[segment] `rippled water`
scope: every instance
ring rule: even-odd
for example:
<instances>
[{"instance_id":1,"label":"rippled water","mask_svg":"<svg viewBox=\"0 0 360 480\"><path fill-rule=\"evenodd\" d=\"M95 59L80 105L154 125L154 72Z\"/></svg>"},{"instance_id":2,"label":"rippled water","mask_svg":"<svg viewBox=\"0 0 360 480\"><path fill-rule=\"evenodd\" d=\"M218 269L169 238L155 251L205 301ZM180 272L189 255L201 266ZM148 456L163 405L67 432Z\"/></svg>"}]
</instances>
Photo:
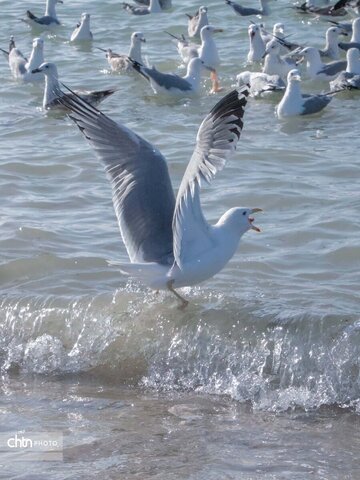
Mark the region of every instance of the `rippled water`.
<instances>
[{"instance_id":1,"label":"rippled water","mask_svg":"<svg viewBox=\"0 0 360 480\"><path fill-rule=\"evenodd\" d=\"M173 297L163 293L157 295L121 275L107 260L126 260L111 202L111 191L101 166L73 124L61 115L41 111L42 89L14 83L2 58L0 96L0 199L1 203L0 260L0 366L2 370L1 431L58 430L65 434L64 462L51 464L56 479L76 478L133 479L253 479L358 478L360 388L359 369L360 322L359 171L359 95L338 95L321 115L282 122L273 115L278 98L250 101L238 150L202 197L208 220L216 221L226 209L236 205L264 208L265 214L256 218L263 234L246 233L237 254L222 272L201 286L182 290L191 303L185 312L178 311ZM118 2L67 2L56 9L65 26L45 39L46 59L57 63L61 79L72 87L102 88L114 86L120 90L102 105L104 112L142 134L165 154L176 189L191 155L199 123L220 96L207 95L211 84L205 79L202 98L174 100L155 97L142 79L109 73L102 53L95 49L69 45L67 39L83 9L92 14L94 45L126 52L131 31L142 30L147 38L144 52L161 70L181 72L175 48L162 31L182 32L186 13L195 9L190 0L177 4L172 12L159 17L135 19L122 12ZM225 30L218 38L222 83L227 91L235 85L235 75L244 67L247 51L247 20L236 17L222 2L207 1L211 21ZM299 16L278 0L266 25L283 20L295 39L320 46L327 23ZM31 33L19 20L27 6L3 1L0 45L6 46L11 33L25 54L30 51ZM30 476L24 461L11 466L14 456L1 455L0 464L7 464L3 478L48 478L48 464L32 463ZM304 91L327 90L328 85L303 82ZM34 4L30 8L37 14L42 7Z\"/></svg>"}]
</instances>

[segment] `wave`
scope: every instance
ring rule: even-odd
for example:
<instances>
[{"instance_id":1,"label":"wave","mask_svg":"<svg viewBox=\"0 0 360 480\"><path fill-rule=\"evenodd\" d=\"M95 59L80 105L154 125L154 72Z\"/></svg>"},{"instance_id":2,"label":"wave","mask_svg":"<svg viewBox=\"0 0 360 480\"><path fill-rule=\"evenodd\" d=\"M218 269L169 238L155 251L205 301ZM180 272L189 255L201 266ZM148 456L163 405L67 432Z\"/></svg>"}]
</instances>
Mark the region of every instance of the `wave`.
<instances>
[{"instance_id":1,"label":"wave","mask_svg":"<svg viewBox=\"0 0 360 480\"><path fill-rule=\"evenodd\" d=\"M185 390L228 396L241 402L250 402L255 409L281 411L297 407L309 409L331 404L360 408L360 320L354 316L302 314L295 315L288 312L277 314L262 314L252 305L242 305L235 299L209 294L204 302L204 293L196 289L188 290L193 302L186 312L178 311L172 298L162 294L154 295L130 285L112 294L104 294L88 297L82 296L75 299L56 297L3 298L0 304L0 365L3 372L48 375L89 374L103 382L136 385L161 391Z\"/></svg>"}]
</instances>

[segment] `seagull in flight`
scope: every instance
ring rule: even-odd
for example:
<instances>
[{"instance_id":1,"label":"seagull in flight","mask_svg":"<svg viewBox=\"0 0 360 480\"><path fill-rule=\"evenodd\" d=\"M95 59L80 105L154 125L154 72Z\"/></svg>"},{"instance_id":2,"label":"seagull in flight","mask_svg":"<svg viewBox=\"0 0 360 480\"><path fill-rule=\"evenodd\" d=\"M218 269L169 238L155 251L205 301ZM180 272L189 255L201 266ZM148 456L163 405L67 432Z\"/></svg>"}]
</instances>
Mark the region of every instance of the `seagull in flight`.
<instances>
[{"instance_id":1,"label":"seagull in flight","mask_svg":"<svg viewBox=\"0 0 360 480\"><path fill-rule=\"evenodd\" d=\"M253 214L259 212L260 208L232 208L223 214L215 225L211 225L206 221L201 206L200 197L202 182L209 183L225 165L228 154L235 150L243 125L243 118L249 90L245 85L241 89L232 91L220 100L205 118L199 128L194 152L186 169L176 197L172 187L166 159L153 145L122 124L116 123L76 95L59 96L59 102L70 111L70 116L93 148L96 155L103 163L113 191L113 201L123 241L131 263L120 264L120 271L136 278L151 288L169 290L180 300L182 310L189 302L177 292L177 288L195 285L210 278L225 267L236 251L242 235L250 230L261 231L254 224Z\"/></svg>"}]
</instances>

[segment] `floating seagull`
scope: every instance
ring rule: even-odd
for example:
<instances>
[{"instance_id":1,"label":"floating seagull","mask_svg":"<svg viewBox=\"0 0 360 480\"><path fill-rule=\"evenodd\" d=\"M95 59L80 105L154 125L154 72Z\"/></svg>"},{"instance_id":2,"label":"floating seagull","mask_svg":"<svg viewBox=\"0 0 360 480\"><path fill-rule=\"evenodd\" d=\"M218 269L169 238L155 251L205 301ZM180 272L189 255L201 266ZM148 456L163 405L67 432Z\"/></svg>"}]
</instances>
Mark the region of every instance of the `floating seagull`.
<instances>
[{"instance_id":1,"label":"floating seagull","mask_svg":"<svg viewBox=\"0 0 360 480\"><path fill-rule=\"evenodd\" d=\"M327 80L328 81L333 80L341 71L346 69L346 61L339 60L325 64L321 61L320 53L316 48L312 47L307 47L300 51L298 55L302 55L306 62L307 75L311 79Z\"/></svg>"},{"instance_id":2,"label":"floating seagull","mask_svg":"<svg viewBox=\"0 0 360 480\"><path fill-rule=\"evenodd\" d=\"M40 73L33 74L32 70L40 65L44 62L44 56L43 52L44 40L41 38L35 38L32 43L32 51L28 60L15 45L14 37L11 37L10 40L8 52L2 49L0 49L7 57L12 75L17 80L34 83L44 80L44 75Z\"/></svg>"},{"instance_id":3,"label":"floating seagull","mask_svg":"<svg viewBox=\"0 0 360 480\"><path fill-rule=\"evenodd\" d=\"M159 3L161 7L163 10L167 10L172 8L172 0L159 0ZM135 0L136 3L142 5L149 6L150 4L150 0Z\"/></svg>"},{"instance_id":4,"label":"floating seagull","mask_svg":"<svg viewBox=\"0 0 360 480\"><path fill-rule=\"evenodd\" d=\"M322 94L314 95L302 94L300 86L301 78L299 70L293 69L288 73L287 80L287 86L283 98L276 108L277 117L281 118L291 116L304 115L317 113L326 107L332 99L330 95Z\"/></svg>"},{"instance_id":5,"label":"floating seagull","mask_svg":"<svg viewBox=\"0 0 360 480\"><path fill-rule=\"evenodd\" d=\"M270 14L270 9L268 4L269 0L260 0L260 4L261 6L258 10L257 8L245 7L231 0L225 0L226 4L232 7L235 13L241 16L262 15L266 16Z\"/></svg>"},{"instance_id":6,"label":"floating seagull","mask_svg":"<svg viewBox=\"0 0 360 480\"><path fill-rule=\"evenodd\" d=\"M285 30L284 24L282 23L275 23L273 26L272 33L270 33L266 30L264 25L260 23L261 31L261 35L265 45L276 37L276 38L281 39L285 37L284 28Z\"/></svg>"},{"instance_id":7,"label":"floating seagull","mask_svg":"<svg viewBox=\"0 0 360 480\"><path fill-rule=\"evenodd\" d=\"M60 23L57 17L55 7L57 3L63 4L63 0L46 0L46 8L44 16L40 17L35 16L30 10L26 11L27 18L25 22L32 26L45 28L60 25Z\"/></svg>"},{"instance_id":8,"label":"floating seagull","mask_svg":"<svg viewBox=\"0 0 360 480\"><path fill-rule=\"evenodd\" d=\"M60 96L75 96L75 94L95 106L107 97L115 92L115 89L110 89L98 91L75 91L75 93L68 94L63 92L60 88L58 77L57 66L53 63L42 63L39 67L33 70L32 73L37 73L42 72L45 76L45 87L43 101L43 109L50 109L63 106L59 99Z\"/></svg>"},{"instance_id":9,"label":"floating seagull","mask_svg":"<svg viewBox=\"0 0 360 480\"><path fill-rule=\"evenodd\" d=\"M328 6L322 6L320 7L315 5L315 0L306 0L302 5L293 7L299 12L302 13L309 13L317 15L332 16L343 16L347 15L347 11L345 10L346 0L339 0L336 4Z\"/></svg>"},{"instance_id":10,"label":"floating seagull","mask_svg":"<svg viewBox=\"0 0 360 480\"><path fill-rule=\"evenodd\" d=\"M248 28L248 33L250 44L250 48L247 56L247 60L249 63L260 62L264 56L265 50L265 45L261 35L261 31L260 27L256 24L250 24Z\"/></svg>"},{"instance_id":11,"label":"floating seagull","mask_svg":"<svg viewBox=\"0 0 360 480\"><path fill-rule=\"evenodd\" d=\"M118 54L109 49L106 50L98 47L96 47L102 51L106 52L106 57L110 66L112 71L124 71L129 72L134 70L133 67L129 61L129 57L141 64L143 63L141 51L141 44L147 42L142 32L133 32L131 36L131 42L129 51L128 55L122 54Z\"/></svg>"},{"instance_id":12,"label":"floating seagull","mask_svg":"<svg viewBox=\"0 0 360 480\"><path fill-rule=\"evenodd\" d=\"M341 42L339 43L339 47L344 50L347 50L351 48L356 48L360 50L360 18L356 18L358 19L355 19L352 25L352 36L349 42Z\"/></svg>"},{"instance_id":13,"label":"floating seagull","mask_svg":"<svg viewBox=\"0 0 360 480\"><path fill-rule=\"evenodd\" d=\"M194 16L192 16L188 14L186 14L189 19L188 22L188 33L189 37L194 38L192 37L200 38L200 32L203 26L205 26L209 24L208 18L207 16L208 8L205 6L201 6L198 10Z\"/></svg>"},{"instance_id":14,"label":"floating seagull","mask_svg":"<svg viewBox=\"0 0 360 480\"><path fill-rule=\"evenodd\" d=\"M352 32L352 22L338 22L334 20L326 20L330 23L337 26L343 31L349 34L353 33Z\"/></svg>"},{"instance_id":15,"label":"floating seagull","mask_svg":"<svg viewBox=\"0 0 360 480\"><path fill-rule=\"evenodd\" d=\"M263 73L267 73L269 75L278 75L285 81L287 77L288 72L292 69L296 67L296 63L292 59L288 58L284 58L280 56L280 51L281 45L275 38L267 44L264 56L265 56L265 60L263 68Z\"/></svg>"},{"instance_id":16,"label":"floating seagull","mask_svg":"<svg viewBox=\"0 0 360 480\"><path fill-rule=\"evenodd\" d=\"M213 85L211 92L217 92L221 90L216 70L220 64L220 60L215 42L213 36L214 33L224 32L223 30L209 25L207 25L201 28L200 36L202 41L201 45L192 44L187 41L184 36L178 37L168 32L165 32L177 40L177 45L178 51L185 64L188 63L191 58L197 57L201 58L206 66L211 67L214 71L211 72L210 76Z\"/></svg>"},{"instance_id":17,"label":"floating seagull","mask_svg":"<svg viewBox=\"0 0 360 480\"><path fill-rule=\"evenodd\" d=\"M266 95L275 92L284 91L286 86L284 82L279 75L269 75L265 73L261 72L256 72L244 71L236 76L237 80L239 86L250 85L250 95L254 97L265 94Z\"/></svg>"},{"instance_id":18,"label":"floating seagull","mask_svg":"<svg viewBox=\"0 0 360 480\"><path fill-rule=\"evenodd\" d=\"M135 61L129 58L133 68L149 82L154 92L158 94L165 93L175 95L181 95L198 94L201 86L201 73L203 69L214 71L214 69L208 66L199 58L192 58L188 64L187 68L187 72L185 76L181 77L175 74L168 74L160 72L154 67L150 68L146 67Z\"/></svg>"},{"instance_id":19,"label":"floating seagull","mask_svg":"<svg viewBox=\"0 0 360 480\"><path fill-rule=\"evenodd\" d=\"M70 41L73 42L77 42L92 41L93 39L93 35L90 29L90 14L86 13L82 13L80 23L79 22L71 35Z\"/></svg>"},{"instance_id":20,"label":"floating seagull","mask_svg":"<svg viewBox=\"0 0 360 480\"><path fill-rule=\"evenodd\" d=\"M181 309L189 304L175 289L185 286L195 285L208 279L224 268L237 250L241 236L249 230L260 231L253 223L253 214L259 212L260 208L233 208L227 211L214 226L205 220L200 201L201 181L209 183L225 165L228 154L234 151L242 130L244 110L249 92L246 87L238 91L232 91L217 104L205 118L198 131L196 147L186 170L175 199L165 158L155 147L126 127L115 122L77 97L62 97L58 100L72 112L70 116L93 148L97 157L104 163L106 172L113 189L113 201L123 241L131 263L120 265L120 271L136 278L151 288L169 290L181 301Z\"/></svg>"},{"instance_id":21,"label":"floating seagull","mask_svg":"<svg viewBox=\"0 0 360 480\"><path fill-rule=\"evenodd\" d=\"M132 5L128 3L122 3L124 9L129 13L135 15L145 15L154 13L158 13L162 12L162 10L158 0L150 0L149 6L140 6Z\"/></svg>"},{"instance_id":22,"label":"floating seagull","mask_svg":"<svg viewBox=\"0 0 360 480\"><path fill-rule=\"evenodd\" d=\"M339 91L347 89L360 89L360 50L353 48L347 51L347 65L346 70L341 72L334 80L330 82L330 89L332 92Z\"/></svg>"},{"instance_id":23,"label":"floating seagull","mask_svg":"<svg viewBox=\"0 0 360 480\"><path fill-rule=\"evenodd\" d=\"M326 34L326 43L324 49L319 50L321 57L327 57L333 60L338 60L340 57L340 52L338 43L339 35L348 35L341 28L334 26L327 29Z\"/></svg>"}]
</instances>

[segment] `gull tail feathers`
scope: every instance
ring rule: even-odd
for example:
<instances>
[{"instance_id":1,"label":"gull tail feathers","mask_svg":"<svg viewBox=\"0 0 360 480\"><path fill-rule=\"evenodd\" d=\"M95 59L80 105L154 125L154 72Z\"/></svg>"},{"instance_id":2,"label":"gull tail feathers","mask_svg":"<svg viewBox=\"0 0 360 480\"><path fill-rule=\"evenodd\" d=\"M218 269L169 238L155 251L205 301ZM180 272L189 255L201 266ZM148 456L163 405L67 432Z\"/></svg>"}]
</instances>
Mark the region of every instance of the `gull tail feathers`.
<instances>
[{"instance_id":1,"label":"gull tail feathers","mask_svg":"<svg viewBox=\"0 0 360 480\"><path fill-rule=\"evenodd\" d=\"M153 288L158 288L162 285L166 286L166 275L170 267L156 263L125 263L114 261L108 261L109 266L117 266L122 274L123 274L139 280L143 283Z\"/></svg>"}]
</instances>

